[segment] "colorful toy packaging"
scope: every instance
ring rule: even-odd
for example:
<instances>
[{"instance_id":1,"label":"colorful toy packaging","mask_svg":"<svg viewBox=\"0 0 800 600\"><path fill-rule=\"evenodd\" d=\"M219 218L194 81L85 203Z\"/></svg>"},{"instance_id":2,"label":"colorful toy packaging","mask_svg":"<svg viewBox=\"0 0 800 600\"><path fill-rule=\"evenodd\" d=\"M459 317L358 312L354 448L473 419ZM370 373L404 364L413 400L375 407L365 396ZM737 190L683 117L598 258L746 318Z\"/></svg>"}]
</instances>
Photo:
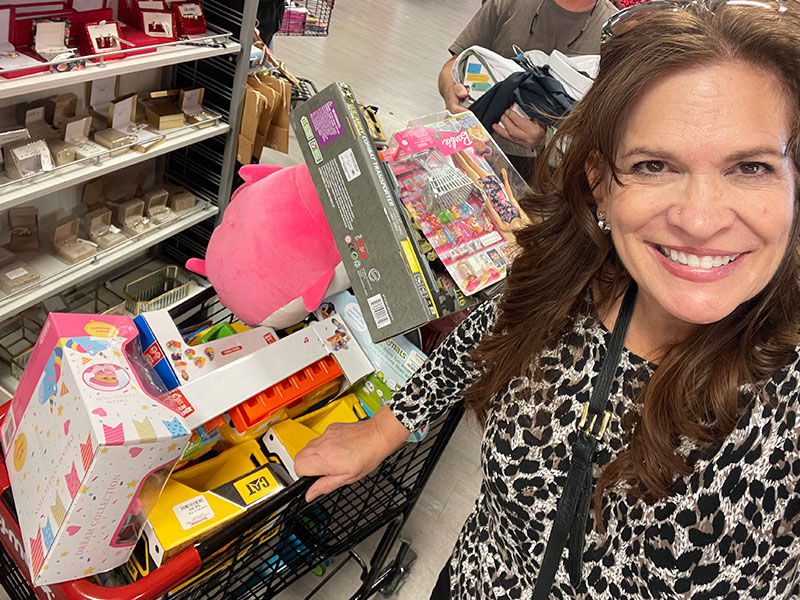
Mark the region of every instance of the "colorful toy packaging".
<instances>
[{"instance_id":1,"label":"colorful toy packaging","mask_svg":"<svg viewBox=\"0 0 800 600\"><path fill-rule=\"evenodd\" d=\"M430 123L395 133L387 155L401 189L401 200L412 219L418 222L427 239L461 290L467 295L471 295L503 279L516 250L514 231L528 222L516 199L527 190L527 186L473 114L467 111L454 116L446 113L420 120Z\"/></svg>"},{"instance_id":2,"label":"colorful toy packaging","mask_svg":"<svg viewBox=\"0 0 800 600\"><path fill-rule=\"evenodd\" d=\"M455 285L451 287L431 267L400 202L400 193L393 175L376 149L361 110L351 88L345 84L334 83L294 109L292 115L294 130L349 281L365 317L371 338L378 342L412 330L430 322L464 310L477 304Z\"/></svg>"},{"instance_id":3,"label":"colorful toy packaging","mask_svg":"<svg viewBox=\"0 0 800 600\"><path fill-rule=\"evenodd\" d=\"M369 359L375 371L353 387L352 392L356 395L367 414L371 416L387 403L395 391L399 390L426 360L426 356L404 336L396 336L388 340L376 343L371 340L363 314L355 297L349 291L344 291L327 298L314 313L320 318L325 318L334 313L340 314ZM410 434L409 441L419 441L425 437L427 426Z\"/></svg>"},{"instance_id":4,"label":"colorful toy packaging","mask_svg":"<svg viewBox=\"0 0 800 600\"><path fill-rule=\"evenodd\" d=\"M154 369L168 390L172 390L189 381L203 376L255 350L276 342L278 338L276 332L268 327L258 327L247 329L223 338L211 340L205 343L191 344L184 340L167 310L144 312L134 319L142 338L142 344L145 358Z\"/></svg>"},{"instance_id":5,"label":"colorful toy packaging","mask_svg":"<svg viewBox=\"0 0 800 600\"><path fill-rule=\"evenodd\" d=\"M256 505L286 488L291 482L285 469L274 459L270 460L261 450L257 441L252 440L222 452L217 456L181 470L170 477L145 527L149 555L154 564L159 566L176 555L186 547L208 537L235 518Z\"/></svg>"},{"instance_id":6,"label":"colorful toy packaging","mask_svg":"<svg viewBox=\"0 0 800 600\"><path fill-rule=\"evenodd\" d=\"M170 392L169 401L180 413L189 428L194 429L222 415L244 402L259 404L258 395L295 374L302 373L306 368L323 359L333 362L343 377L336 379L340 393L371 373L373 369L368 359L337 314L319 322L315 322L273 343L251 351L242 353L233 361L216 370L188 382ZM269 416L270 409L265 405L264 419ZM236 335L220 341L233 340ZM249 427L257 425L255 421L250 423Z\"/></svg>"},{"instance_id":7,"label":"colorful toy packaging","mask_svg":"<svg viewBox=\"0 0 800 600\"><path fill-rule=\"evenodd\" d=\"M131 319L123 316L60 314L51 312L38 339L3 426L2 441L32 580L35 586L75 579L114 568L127 561L150 511L174 465L185 451L190 434L179 415L158 400L159 391L147 377L146 367L133 358L138 351L136 327Z\"/></svg>"}]
</instances>

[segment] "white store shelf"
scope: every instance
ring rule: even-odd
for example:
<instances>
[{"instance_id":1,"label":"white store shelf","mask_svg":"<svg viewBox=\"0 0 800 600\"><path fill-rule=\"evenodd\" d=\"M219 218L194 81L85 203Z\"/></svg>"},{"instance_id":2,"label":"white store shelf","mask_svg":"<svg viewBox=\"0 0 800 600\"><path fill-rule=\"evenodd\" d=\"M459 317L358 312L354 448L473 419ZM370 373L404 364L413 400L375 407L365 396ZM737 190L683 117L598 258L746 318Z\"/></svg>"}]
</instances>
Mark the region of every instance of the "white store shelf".
<instances>
[{"instance_id":1,"label":"white store shelf","mask_svg":"<svg viewBox=\"0 0 800 600\"><path fill-rule=\"evenodd\" d=\"M128 240L117 246L101 252L92 257L74 265L70 265L49 254L40 254L30 258L22 254L21 258L40 273L40 280L9 295L0 296L0 322L15 315L29 307L75 284L94 279L110 269L124 262L134 256L192 226L216 215L219 210L216 206L200 201L194 208L181 213L177 218L162 225L152 231Z\"/></svg>"},{"instance_id":2,"label":"white store shelf","mask_svg":"<svg viewBox=\"0 0 800 600\"><path fill-rule=\"evenodd\" d=\"M209 138L228 132L229 125L222 123L203 128L187 127L167 134L165 141L154 148L144 153L129 150L118 156L113 157L106 155L96 164L94 159L60 168L53 172L37 175L7 184L0 180L0 211L7 209L54 192L148 160Z\"/></svg>"},{"instance_id":3,"label":"white store shelf","mask_svg":"<svg viewBox=\"0 0 800 600\"><path fill-rule=\"evenodd\" d=\"M162 47L151 53L107 61L102 64L88 61L85 69L54 73L49 72L33 74L11 79L0 78L0 99L41 91L50 90L83 82L182 63L222 55L238 53L241 49L240 43L228 42L219 46L187 45L177 45Z\"/></svg>"},{"instance_id":4,"label":"white store shelf","mask_svg":"<svg viewBox=\"0 0 800 600\"><path fill-rule=\"evenodd\" d=\"M116 280L109 281L105 284L116 293L123 296L123 290L126 283L153 272L159 269L175 263L159 257L148 261L137 269ZM0 406L11 399L20 381L12 375L10 364L0 359ZM206 290L210 285L205 279L191 279L188 294L173 305L166 307L167 310L188 301Z\"/></svg>"}]
</instances>

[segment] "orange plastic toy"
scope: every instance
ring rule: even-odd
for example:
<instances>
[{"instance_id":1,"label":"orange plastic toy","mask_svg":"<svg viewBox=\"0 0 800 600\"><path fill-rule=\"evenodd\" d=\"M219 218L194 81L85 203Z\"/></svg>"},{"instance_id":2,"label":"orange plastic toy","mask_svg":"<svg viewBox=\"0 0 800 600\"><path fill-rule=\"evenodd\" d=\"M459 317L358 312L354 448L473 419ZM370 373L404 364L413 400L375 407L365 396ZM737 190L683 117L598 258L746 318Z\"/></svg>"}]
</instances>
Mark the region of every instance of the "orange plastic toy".
<instances>
[{"instance_id":1,"label":"orange plastic toy","mask_svg":"<svg viewBox=\"0 0 800 600\"><path fill-rule=\"evenodd\" d=\"M326 356L308 367L290 376L230 410L229 415L236 430L242 433L264 421L281 408L289 408L302 402L309 394L342 376L342 371L335 359L330 356Z\"/></svg>"}]
</instances>

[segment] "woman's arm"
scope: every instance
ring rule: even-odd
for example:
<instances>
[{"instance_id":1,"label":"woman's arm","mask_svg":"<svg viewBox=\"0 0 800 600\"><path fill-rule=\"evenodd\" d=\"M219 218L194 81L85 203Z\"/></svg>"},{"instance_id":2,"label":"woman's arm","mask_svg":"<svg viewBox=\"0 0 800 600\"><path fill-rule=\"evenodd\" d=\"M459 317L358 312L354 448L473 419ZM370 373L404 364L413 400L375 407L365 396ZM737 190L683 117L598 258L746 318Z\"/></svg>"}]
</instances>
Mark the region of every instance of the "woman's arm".
<instances>
[{"instance_id":1,"label":"woman's arm","mask_svg":"<svg viewBox=\"0 0 800 600\"><path fill-rule=\"evenodd\" d=\"M300 476L317 476L321 478L309 488L305 497L309 501L320 495L329 493L341 486L355 482L376 468L384 459L403 445L411 432L432 421L461 399L462 392L475 378L478 372L471 364L469 352L476 347L481 338L494 322L495 302L487 302L480 306L454 330L441 346L434 351L422 367L392 399L389 406L384 406L369 420L356 423L330 425L323 435L309 443L295 458L295 472Z\"/></svg>"}]
</instances>

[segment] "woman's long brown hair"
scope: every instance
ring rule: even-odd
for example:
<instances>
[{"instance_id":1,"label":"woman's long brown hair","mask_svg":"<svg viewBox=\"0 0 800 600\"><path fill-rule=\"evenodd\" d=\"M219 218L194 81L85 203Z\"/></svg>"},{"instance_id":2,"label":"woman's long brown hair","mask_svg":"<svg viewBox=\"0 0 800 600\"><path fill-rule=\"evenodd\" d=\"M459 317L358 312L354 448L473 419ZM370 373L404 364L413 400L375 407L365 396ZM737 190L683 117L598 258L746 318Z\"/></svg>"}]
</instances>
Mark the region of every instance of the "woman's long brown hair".
<instances>
[{"instance_id":1,"label":"woman's long brown hair","mask_svg":"<svg viewBox=\"0 0 800 600\"><path fill-rule=\"evenodd\" d=\"M630 108L653 83L669 73L732 60L774 73L782 85L792 127L789 148L796 174L800 172L800 7L797 0L787 0L785 14L766 8L720 8L714 15L701 6L679 11L657 11L604 44L599 74L591 90L569 115L537 161L532 193L521 202L533 223L516 235L521 251L513 265L500 300L497 322L471 356L482 374L465 393L466 403L484 423L495 396L516 376L539 372L535 357L569 331L579 314L588 309L587 292L592 288L600 312L607 310L624 292L630 280L609 239L597 226L595 201L585 171L588 160L600 169L602 185L617 179L614 159ZM594 495L597 526L602 529L602 501L604 490L622 483L628 492L649 502L666 497L675 478L691 474L692 466L677 450L682 440L693 440L702 449L713 450L731 433L742 413L738 397L742 385L760 386L787 361L792 350L800 341L800 257L797 252L800 233L796 196L795 215L785 256L765 289L721 321L697 328L690 338L665 351L654 374L640 395L641 413L623 451L601 472Z\"/></svg>"}]
</instances>

